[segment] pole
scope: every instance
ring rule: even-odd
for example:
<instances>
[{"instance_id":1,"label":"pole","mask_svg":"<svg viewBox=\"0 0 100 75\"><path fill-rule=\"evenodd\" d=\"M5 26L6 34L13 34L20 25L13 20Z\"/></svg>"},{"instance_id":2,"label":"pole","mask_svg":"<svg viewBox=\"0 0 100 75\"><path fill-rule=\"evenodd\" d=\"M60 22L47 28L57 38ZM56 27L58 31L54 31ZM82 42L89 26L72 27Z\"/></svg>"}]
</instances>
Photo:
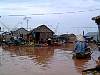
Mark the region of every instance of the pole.
<instances>
[{"instance_id":1,"label":"pole","mask_svg":"<svg viewBox=\"0 0 100 75\"><path fill-rule=\"evenodd\" d=\"M28 31L28 27L29 19L31 19L31 17L26 17L22 20L26 20L27 24L27 28L26 28Z\"/></svg>"},{"instance_id":2,"label":"pole","mask_svg":"<svg viewBox=\"0 0 100 75\"><path fill-rule=\"evenodd\" d=\"M100 43L100 25L98 25L98 40Z\"/></svg>"},{"instance_id":3,"label":"pole","mask_svg":"<svg viewBox=\"0 0 100 75\"><path fill-rule=\"evenodd\" d=\"M95 21L95 22L98 26L98 42L100 42L100 16L96 16L98 17L94 17L91 19Z\"/></svg>"},{"instance_id":4,"label":"pole","mask_svg":"<svg viewBox=\"0 0 100 75\"><path fill-rule=\"evenodd\" d=\"M84 35L84 29L83 31L83 37Z\"/></svg>"},{"instance_id":5,"label":"pole","mask_svg":"<svg viewBox=\"0 0 100 75\"><path fill-rule=\"evenodd\" d=\"M27 31L28 29L28 18L27 20Z\"/></svg>"}]
</instances>

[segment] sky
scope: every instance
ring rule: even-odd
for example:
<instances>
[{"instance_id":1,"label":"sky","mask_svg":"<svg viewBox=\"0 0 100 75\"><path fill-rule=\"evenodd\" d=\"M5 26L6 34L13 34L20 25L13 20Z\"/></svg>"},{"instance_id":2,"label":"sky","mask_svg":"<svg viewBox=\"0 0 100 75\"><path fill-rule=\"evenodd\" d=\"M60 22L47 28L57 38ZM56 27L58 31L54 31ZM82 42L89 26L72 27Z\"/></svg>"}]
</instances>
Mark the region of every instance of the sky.
<instances>
[{"instance_id":1,"label":"sky","mask_svg":"<svg viewBox=\"0 0 100 75\"><path fill-rule=\"evenodd\" d=\"M7 31L8 29L10 30L14 30L21 27L27 28L27 25L25 17L27 17L29 19L28 26L29 30L30 30L40 25L44 24L48 26L50 28L57 34L73 33L78 34L82 34L83 29L85 33L90 32L97 32L97 26L94 21L91 20L92 17L100 15L100 0L0 0L0 16L1 14L0 22L0 26L3 28L1 29Z\"/></svg>"}]
</instances>

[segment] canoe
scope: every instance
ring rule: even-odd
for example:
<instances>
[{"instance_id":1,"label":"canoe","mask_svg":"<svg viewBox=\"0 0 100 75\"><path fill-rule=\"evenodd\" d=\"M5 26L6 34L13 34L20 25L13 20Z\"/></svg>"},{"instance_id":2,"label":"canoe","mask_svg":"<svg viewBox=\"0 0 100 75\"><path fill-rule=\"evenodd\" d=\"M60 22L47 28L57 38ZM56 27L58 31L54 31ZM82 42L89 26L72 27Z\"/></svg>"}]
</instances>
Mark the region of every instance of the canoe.
<instances>
[{"instance_id":1,"label":"canoe","mask_svg":"<svg viewBox=\"0 0 100 75\"><path fill-rule=\"evenodd\" d=\"M73 53L73 58L82 59L86 58L90 58L91 56L91 52L87 52L83 54L77 53Z\"/></svg>"},{"instance_id":2,"label":"canoe","mask_svg":"<svg viewBox=\"0 0 100 75\"><path fill-rule=\"evenodd\" d=\"M91 56L90 52L89 54L77 54L73 55L73 59L74 58L80 59L92 57Z\"/></svg>"},{"instance_id":3,"label":"canoe","mask_svg":"<svg viewBox=\"0 0 100 75\"><path fill-rule=\"evenodd\" d=\"M100 65L98 65L94 68L88 69L82 71L82 75L100 75Z\"/></svg>"}]
</instances>

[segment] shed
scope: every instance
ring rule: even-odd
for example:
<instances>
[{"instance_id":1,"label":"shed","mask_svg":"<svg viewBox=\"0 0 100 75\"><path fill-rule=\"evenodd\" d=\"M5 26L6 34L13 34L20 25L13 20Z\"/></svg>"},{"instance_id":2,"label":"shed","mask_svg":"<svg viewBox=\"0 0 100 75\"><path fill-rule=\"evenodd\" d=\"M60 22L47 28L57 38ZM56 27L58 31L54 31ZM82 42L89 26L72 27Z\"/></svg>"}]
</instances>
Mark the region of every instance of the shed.
<instances>
[{"instance_id":1,"label":"shed","mask_svg":"<svg viewBox=\"0 0 100 75\"><path fill-rule=\"evenodd\" d=\"M11 35L14 37L21 37L22 38L27 39L27 34L30 32L28 31L24 28L20 28L15 31L11 31Z\"/></svg>"},{"instance_id":2,"label":"shed","mask_svg":"<svg viewBox=\"0 0 100 75\"><path fill-rule=\"evenodd\" d=\"M52 38L54 33L54 32L45 25L40 25L42 26L37 26L39 27L35 28L31 31L30 32L30 33L32 37L33 38L34 38L36 42L38 42L43 43L47 41L47 39Z\"/></svg>"}]
</instances>

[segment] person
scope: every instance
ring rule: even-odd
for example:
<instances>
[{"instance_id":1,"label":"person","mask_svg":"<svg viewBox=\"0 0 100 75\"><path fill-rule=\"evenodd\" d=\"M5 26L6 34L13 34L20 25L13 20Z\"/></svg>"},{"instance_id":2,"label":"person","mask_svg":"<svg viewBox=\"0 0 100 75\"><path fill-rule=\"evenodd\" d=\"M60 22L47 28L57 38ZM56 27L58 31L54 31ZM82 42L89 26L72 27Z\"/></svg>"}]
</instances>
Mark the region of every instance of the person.
<instances>
[{"instance_id":1,"label":"person","mask_svg":"<svg viewBox=\"0 0 100 75\"><path fill-rule=\"evenodd\" d=\"M74 52L77 54L84 54L85 53L88 46L83 37L82 36L78 36L77 39L76 44L75 42Z\"/></svg>"},{"instance_id":2,"label":"person","mask_svg":"<svg viewBox=\"0 0 100 75\"><path fill-rule=\"evenodd\" d=\"M49 47L50 45L51 47L51 38L48 38L47 42Z\"/></svg>"}]
</instances>

